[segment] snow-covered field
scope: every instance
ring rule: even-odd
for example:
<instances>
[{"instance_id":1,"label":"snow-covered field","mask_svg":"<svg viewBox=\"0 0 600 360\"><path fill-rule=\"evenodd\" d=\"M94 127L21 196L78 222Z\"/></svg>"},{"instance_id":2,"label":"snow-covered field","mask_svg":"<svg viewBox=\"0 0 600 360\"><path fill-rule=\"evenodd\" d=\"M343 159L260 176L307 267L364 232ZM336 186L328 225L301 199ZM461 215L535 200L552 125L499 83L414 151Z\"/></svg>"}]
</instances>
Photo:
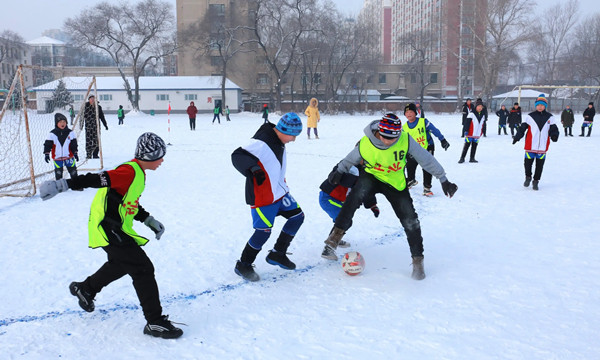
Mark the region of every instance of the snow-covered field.
<instances>
[{"instance_id":1,"label":"snow-covered field","mask_svg":"<svg viewBox=\"0 0 600 360\"><path fill-rule=\"evenodd\" d=\"M197 119L197 130L191 133L184 115L171 115L171 134L167 134L167 116L127 116L122 127L110 115L109 130L102 135L107 169L132 158L136 139L144 131L154 131L171 143L164 163L156 172L149 172L141 203L153 216L165 224L167 230L160 241L153 240L144 248L154 263L164 311L172 320L187 324L180 340L155 339L141 333L145 322L129 277L118 280L96 296L96 312L84 313L66 287L73 280L81 281L100 267L107 257L103 251L87 248L87 218L94 190L65 193L43 203L38 196L24 199L0 198L0 359L161 359L332 359L355 358L386 359L597 359L600 353L600 260L598 203L600 199L600 132L586 138L562 136L551 146L538 192L523 187L523 144L511 145L510 136L496 136L496 116L490 116L488 136L481 141L477 154L478 164L457 164L461 149L460 115L429 115L429 119L444 133L452 146L445 153L437 141L436 156L459 189L452 200L443 196L439 182L434 179L434 198L423 197L421 183L411 190L423 230L427 279L418 282L410 279L411 261L404 233L385 198L379 196L381 216L375 219L369 210L359 209L346 238L366 258L366 270L356 278L345 275L339 264L322 259L320 253L332 222L318 205L318 187L333 166L350 151L373 116L323 116L319 126L320 140L307 140L305 133L288 146L288 185L304 211L307 218L290 248L299 270L289 272L263 261L284 221L277 217L274 234L257 259L256 269L263 279L257 283L246 283L233 272L234 264L252 232L250 210L244 201L244 178L231 166L230 153L247 142L261 123L260 114L232 114L232 121L212 125L209 117ZM138 222L135 229L149 237L152 232ZM578 114L574 134L579 135L582 114ZM423 180L419 167L416 179Z\"/></svg>"}]
</instances>

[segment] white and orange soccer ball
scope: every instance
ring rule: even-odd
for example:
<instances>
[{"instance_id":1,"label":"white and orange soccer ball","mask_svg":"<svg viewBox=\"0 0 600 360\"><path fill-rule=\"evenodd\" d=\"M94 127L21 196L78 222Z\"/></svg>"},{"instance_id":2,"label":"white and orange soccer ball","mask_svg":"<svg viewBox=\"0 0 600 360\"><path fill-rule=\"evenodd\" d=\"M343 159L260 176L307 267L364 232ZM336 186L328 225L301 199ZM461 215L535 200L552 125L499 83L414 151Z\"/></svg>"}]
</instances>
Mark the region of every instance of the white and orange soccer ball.
<instances>
[{"instance_id":1,"label":"white and orange soccer ball","mask_svg":"<svg viewBox=\"0 0 600 360\"><path fill-rule=\"evenodd\" d=\"M347 253L343 256L341 264L342 264L342 268L347 275L354 276L360 274L364 270L365 266L365 260L359 252L353 251Z\"/></svg>"}]
</instances>

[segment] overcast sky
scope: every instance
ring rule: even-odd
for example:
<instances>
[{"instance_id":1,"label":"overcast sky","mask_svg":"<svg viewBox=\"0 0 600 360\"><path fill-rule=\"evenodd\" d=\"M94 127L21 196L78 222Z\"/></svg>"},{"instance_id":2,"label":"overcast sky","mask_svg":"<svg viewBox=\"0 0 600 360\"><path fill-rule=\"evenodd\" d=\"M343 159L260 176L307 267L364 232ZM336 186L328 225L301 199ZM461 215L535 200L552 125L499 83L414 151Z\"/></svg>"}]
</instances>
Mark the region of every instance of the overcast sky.
<instances>
[{"instance_id":1,"label":"overcast sky","mask_svg":"<svg viewBox=\"0 0 600 360\"><path fill-rule=\"evenodd\" d=\"M26 40L32 40L39 37L44 30L62 28L65 19L80 14L82 10L89 8L98 2L76 0L26 0L21 2L15 2L10 6L4 6L0 12L0 32L8 29L17 32ZM364 0L332 0L344 14L357 14L362 6ZM600 12L600 0L579 0L580 4L580 16L583 17L589 14ZM537 7L541 10L563 1L561 0L539 0L537 4L544 4ZM175 7L176 0L166 0ZM117 3L121 0L107 0L111 3Z\"/></svg>"}]
</instances>

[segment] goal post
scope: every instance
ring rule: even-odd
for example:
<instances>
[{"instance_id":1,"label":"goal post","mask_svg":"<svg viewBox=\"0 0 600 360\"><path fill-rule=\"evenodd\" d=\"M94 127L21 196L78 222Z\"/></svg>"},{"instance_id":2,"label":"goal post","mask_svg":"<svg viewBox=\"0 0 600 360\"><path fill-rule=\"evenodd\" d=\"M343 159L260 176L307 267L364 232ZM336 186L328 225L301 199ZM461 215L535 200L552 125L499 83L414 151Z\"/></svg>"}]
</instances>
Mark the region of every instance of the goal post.
<instances>
[{"instance_id":1,"label":"goal post","mask_svg":"<svg viewBox=\"0 0 600 360\"><path fill-rule=\"evenodd\" d=\"M88 114L87 121L84 117L85 105L89 96L97 93L95 76L67 77L57 79L38 86L25 89L24 68L34 71L45 71L50 72L50 68L20 65L6 94L0 115L0 197L7 196L25 197L35 195L38 187L43 181L55 179L54 162L46 163L43 152L44 143L55 126L55 114L59 112L66 116L69 128L74 131L77 139L79 160L76 165L79 170L89 171L103 169L103 162L100 138L100 127L96 102L95 114ZM98 145L99 159L86 159L86 144L89 140ZM62 178L70 178L65 170ZM75 116L71 117L71 107Z\"/></svg>"}]
</instances>

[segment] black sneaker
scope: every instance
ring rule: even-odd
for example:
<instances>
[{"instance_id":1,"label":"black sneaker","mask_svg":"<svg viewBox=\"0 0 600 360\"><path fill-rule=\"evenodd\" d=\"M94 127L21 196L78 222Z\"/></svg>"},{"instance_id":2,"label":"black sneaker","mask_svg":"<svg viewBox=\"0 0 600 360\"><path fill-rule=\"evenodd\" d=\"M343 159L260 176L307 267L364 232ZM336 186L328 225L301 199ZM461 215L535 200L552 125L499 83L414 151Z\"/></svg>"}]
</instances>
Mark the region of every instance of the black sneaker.
<instances>
[{"instance_id":1,"label":"black sneaker","mask_svg":"<svg viewBox=\"0 0 600 360\"><path fill-rule=\"evenodd\" d=\"M284 252L279 252L271 250L267 256L266 258L266 262L272 265L276 265L279 266L284 269L289 270L293 270L296 268L296 264L289 260L286 253Z\"/></svg>"},{"instance_id":2,"label":"black sneaker","mask_svg":"<svg viewBox=\"0 0 600 360\"><path fill-rule=\"evenodd\" d=\"M460 158L458 162L460 164L465 162L465 159L464 158Z\"/></svg>"},{"instance_id":3,"label":"black sneaker","mask_svg":"<svg viewBox=\"0 0 600 360\"><path fill-rule=\"evenodd\" d=\"M154 321L148 322L144 328L143 333L151 336L158 337L165 339L175 339L180 337L184 333L181 329L174 326L172 322L168 320L168 315L162 315L159 319Z\"/></svg>"},{"instance_id":4,"label":"black sneaker","mask_svg":"<svg viewBox=\"0 0 600 360\"><path fill-rule=\"evenodd\" d=\"M539 181L537 180L533 180L533 182L532 189L537 191L538 189L539 191L538 183L539 185Z\"/></svg>"},{"instance_id":5,"label":"black sneaker","mask_svg":"<svg viewBox=\"0 0 600 360\"><path fill-rule=\"evenodd\" d=\"M69 289L72 295L77 297L79 300L79 306L87 312L93 312L95 308L94 301L94 295L87 291L83 290L82 283L77 282L73 282L69 285Z\"/></svg>"},{"instance_id":6,"label":"black sneaker","mask_svg":"<svg viewBox=\"0 0 600 360\"><path fill-rule=\"evenodd\" d=\"M337 261L338 259L337 255L335 251L331 246L327 245L326 244L322 252L321 257L325 258L325 259Z\"/></svg>"},{"instance_id":7,"label":"black sneaker","mask_svg":"<svg viewBox=\"0 0 600 360\"><path fill-rule=\"evenodd\" d=\"M473 158L472 158L468 161L471 163L478 163L478 161Z\"/></svg>"},{"instance_id":8,"label":"black sneaker","mask_svg":"<svg viewBox=\"0 0 600 360\"><path fill-rule=\"evenodd\" d=\"M410 189L419 183L417 182L419 181L417 181L413 179L414 180L409 180L406 185L407 188Z\"/></svg>"},{"instance_id":9,"label":"black sneaker","mask_svg":"<svg viewBox=\"0 0 600 360\"><path fill-rule=\"evenodd\" d=\"M252 264L245 264L238 260L235 267L235 273L240 276L246 280L254 282L259 281L260 279L259 275L255 272Z\"/></svg>"},{"instance_id":10,"label":"black sneaker","mask_svg":"<svg viewBox=\"0 0 600 360\"><path fill-rule=\"evenodd\" d=\"M532 179L530 176L526 176L525 180L523 184L524 187L529 187L530 184Z\"/></svg>"},{"instance_id":11,"label":"black sneaker","mask_svg":"<svg viewBox=\"0 0 600 360\"><path fill-rule=\"evenodd\" d=\"M341 248L348 248L352 245L350 243L343 240L340 240L339 244L338 242L338 247Z\"/></svg>"}]
</instances>

